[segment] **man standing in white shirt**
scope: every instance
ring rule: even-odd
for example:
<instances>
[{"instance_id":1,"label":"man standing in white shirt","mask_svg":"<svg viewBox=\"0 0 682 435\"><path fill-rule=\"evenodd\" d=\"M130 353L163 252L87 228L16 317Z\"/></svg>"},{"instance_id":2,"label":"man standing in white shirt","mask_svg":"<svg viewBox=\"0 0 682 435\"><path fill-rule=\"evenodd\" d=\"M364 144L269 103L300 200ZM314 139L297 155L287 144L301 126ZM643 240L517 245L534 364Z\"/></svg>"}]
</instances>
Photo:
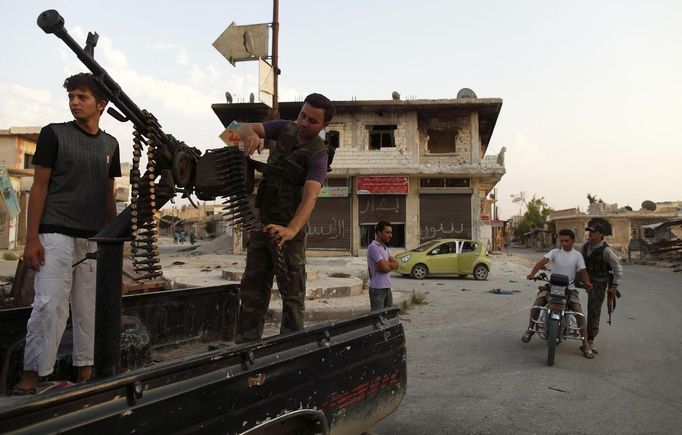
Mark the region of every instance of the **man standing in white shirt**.
<instances>
[{"instance_id":1,"label":"man standing in white shirt","mask_svg":"<svg viewBox=\"0 0 682 435\"><path fill-rule=\"evenodd\" d=\"M580 272L583 283L589 292L592 286L582 254L574 249L575 235L573 231L568 229L564 229L559 232L560 248L554 249L546 254L536 263L527 279L532 280L540 269L551 261L552 273L564 275L572 282L575 278L576 274ZM589 344L584 318L580 315L575 317L580 328L584 346L580 348L586 358L593 359L594 355ZM582 314L582 310L577 289L571 285L569 298L566 305L573 311ZM529 342L534 332L531 328L539 315L539 309L535 308L531 310L528 327L521 339L525 343ZM542 287L537 296L533 306L544 306L547 302L547 291Z\"/></svg>"}]
</instances>

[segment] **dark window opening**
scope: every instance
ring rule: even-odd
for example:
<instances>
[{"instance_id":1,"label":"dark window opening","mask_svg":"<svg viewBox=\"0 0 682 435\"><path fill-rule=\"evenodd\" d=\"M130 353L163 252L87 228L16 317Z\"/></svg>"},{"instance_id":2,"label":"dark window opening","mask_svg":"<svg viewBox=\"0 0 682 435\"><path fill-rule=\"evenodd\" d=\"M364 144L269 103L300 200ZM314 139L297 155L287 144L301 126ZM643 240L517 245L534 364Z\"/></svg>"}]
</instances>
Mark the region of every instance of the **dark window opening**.
<instances>
[{"instance_id":1,"label":"dark window opening","mask_svg":"<svg viewBox=\"0 0 682 435\"><path fill-rule=\"evenodd\" d=\"M327 178L324 183L325 186L334 187L348 187L349 183L348 182L348 178Z\"/></svg>"},{"instance_id":2,"label":"dark window opening","mask_svg":"<svg viewBox=\"0 0 682 435\"><path fill-rule=\"evenodd\" d=\"M445 182L446 187L469 187L470 185L470 180L467 178L447 178L446 177Z\"/></svg>"},{"instance_id":3,"label":"dark window opening","mask_svg":"<svg viewBox=\"0 0 682 435\"><path fill-rule=\"evenodd\" d=\"M395 147L394 131L397 129L397 125L377 125L373 126L369 126L369 146L371 150L377 150L388 147Z\"/></svg>"},{"instance_id":4,"label":"dark window opening","mask_svg":"<svg viewBox=\"0 0 682 435\"><path fill-rule=\"evenodd\" d=\"M470 180L467 178L420 178L420 187L470 187Z\"/></svg>"},{"instance_id":5,"label":"dark window opening","mask_svg":"<svg viewBox=\"0 0 682 435\"><path fill-rule=\"evenodd\" d=\"M326 135L326 139L329 145L333 146L334 148L338 148L340 145L340 134L339 132L334 130L329 130Z\"/></svg>"},{"instance_id":6,"label":"dark window opening","mask_svg":"<svg viewBox=\"0 0 682 435\"><path fill-rule=\"evenodd\" d=\"M34 169L34 165L32 163L33 154L24 153L24 169Z\"/></svg>"},{"instance_id":7,"label":"dark window opening","mask_svg":"<svg viewBox=\"0 0 682 435\"><path fill-rule=\"evenodd\" d=\"M444 187L445 185L445 179L443 178L421 178L420 181L420 187Z\"/></svg>"},{"instance_id":8,"label":"dark window opening","mask_svg":"<svg viewBox=\"0 0 682 435\"><path fill-rule=\"evenodd\" d=\"M427 146L429 152L434 154L439 153L452 153L456 152L456 142L457 130L453 129L447 130L432 130L428 131L429 138Z\"/></svg>"},{"instance_id":9,"label":"dark window opening","mask_svg":"<svg viewBox=\"0 0 682 435\"><path fill-rule=\"evenodd\" d=\"M405 224L392 224L391 227L393 236L390 243L388 244L388 248L405 248ZM372 224L360 225L361 248L367 248L371 242L375 239L374 229L376 224Z\"/></svg>"}]
</instances>

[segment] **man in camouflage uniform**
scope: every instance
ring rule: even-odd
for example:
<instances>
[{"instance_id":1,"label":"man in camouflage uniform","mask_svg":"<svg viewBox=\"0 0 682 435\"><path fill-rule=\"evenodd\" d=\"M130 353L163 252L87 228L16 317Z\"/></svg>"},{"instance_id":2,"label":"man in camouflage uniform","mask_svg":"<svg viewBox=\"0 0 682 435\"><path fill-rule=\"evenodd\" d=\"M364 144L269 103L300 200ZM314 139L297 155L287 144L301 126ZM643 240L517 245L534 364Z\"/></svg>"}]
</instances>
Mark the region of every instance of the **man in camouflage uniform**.
<instances>
[{"instance_id":1,"label":"man in camouflage uniform","mask_svg":"<svg viewBox=\"0 0 682 435\"><path fill-rule=\"evenodd\" d=\"M605 296L607 291L615 295L623 275L623 270L615 253L604 240L606 230L601 224L597 223L584 229L589 232L588 241L583 245L582 252L593 287L588 293L588 307L587 324L588 340L594 354L599 352L592 345L599 331L600 317Z\"/></svg>"},{"instance_id":2,"label":"man in camouflage uniform","mask_svg":"<svg viewBox=\"0 0 682 435\"><path fill-rule=\"evenodd\" d=\"M255 340L262 338L265 317L268 309L275 266L275 249L282 248L287 271L287 280L277 277L278 288L282 299L282 319L280 333L303 329L305 292L305 226L313 210L328 169L328 147L318 134L330 123L335 111L332 102L320 94L310 94L305 100L296 122L280 120L253 124L242 124L239 129L239 136L244 145L244 155L251 155L255 151L261 152L264 147L262 139L276 139L276 144L271 147L266 169L258 189L255 205L259 212L259 217L265 226L265 232L250 232L245 272L241 282L241 305L236 339L237 343Z\"/></svg>"}]
</instances>

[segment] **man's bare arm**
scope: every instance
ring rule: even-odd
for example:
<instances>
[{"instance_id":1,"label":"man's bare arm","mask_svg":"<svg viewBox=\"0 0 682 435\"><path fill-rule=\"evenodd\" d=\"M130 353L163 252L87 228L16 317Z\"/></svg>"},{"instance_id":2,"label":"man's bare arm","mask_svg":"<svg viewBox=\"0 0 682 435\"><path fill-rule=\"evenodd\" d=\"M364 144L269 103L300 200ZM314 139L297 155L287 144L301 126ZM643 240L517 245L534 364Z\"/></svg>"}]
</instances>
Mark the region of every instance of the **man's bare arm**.
<instances>
[{"instance_id":1,"label":"man's bare arm","mask_svg":"<svg viewBox=\"0 0 682 435\"><path fill-rule=\"evenodd\" d=\"M52 168L36 165L34 171L33 184L30 193L27 221L27 231L26 246L24 250L23 259L27 266L31 267L37 270L44 264L44 249L39 240L39 227L42 216L47 195L52 172Z\"/></svg>"},{"instance_id":2,"label":"man's bare arm","mask_svg":"<svg viewBox=\"0 0 682 435\"><path fill-rule=\"evenodd\" d=\"M527 279L531 280L537 273L541 268L549 262L549 258L544 257L536 263L533 268L531 272L527 277Z\"/></svg>"},{"instance_id":3,"label":"man's bare arm","mask_svg":"<svg viewBox=\"0 0 682 435\"><path fill-rule=\"evenodd\" d=\"M589 290L593 288L589 275L586 269L581 269L579 272L581 275L582 280L584 285L587 290Z\"/></svg>"},{"instance_id":4,"label":"man's bare arm","mask_svg":"<svg viewBox=\"0 0 682 435\"><path fill-rule=\"evenodd\" d=\"M383 259L378 261L376 265L376 267L380 272L385 273L391 272L392 270L397 269L397 263L396 261L389 258L389 260L385 260ZM393 267L393 263L395 263L396 267Z\"/></svg>"}]
</instances>

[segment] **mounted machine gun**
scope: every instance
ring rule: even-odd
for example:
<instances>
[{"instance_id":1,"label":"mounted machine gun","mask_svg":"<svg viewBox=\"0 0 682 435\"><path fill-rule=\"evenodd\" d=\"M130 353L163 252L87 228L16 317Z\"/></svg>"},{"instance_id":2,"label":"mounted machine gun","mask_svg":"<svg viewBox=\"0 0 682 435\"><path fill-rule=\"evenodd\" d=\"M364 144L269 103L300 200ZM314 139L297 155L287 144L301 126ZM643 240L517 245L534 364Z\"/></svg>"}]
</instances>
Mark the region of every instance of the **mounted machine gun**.
<instances>
[{"instance_id":1,"label":"mounted machine gun","mask_svg":"<svg viewBox=\"0 0 682 435\"><path fill-rule=\"evenodd\" d=\"M121 294L122 244L132 237L131 252L135 272L141 275L136 279L151 279L162 275L157 244L159 209L179 192L192 203L191 194L202 200L224 199L226 217L234 227L243 231L262 230L263 226L248 203L244 172L245 160L242 150L234 146L208 150L202 155L200 150L189 146L163 131L158 121L150 112L140 109L93 57L98 38L97 33L88 32L85 48L81 48L65 29L63 17L55 10L48 10L38 15L37 24L42 30L63 40L91 72L104 91L106 97L119 111L110 106L107 112L121 122L131 121L134 127L133 138L133 166L130 173L131 203L114 221L93 238L98 244L97 301L108 301L96 305L96 343L118 343L120 320ZM100 375L116 371L118 350L96 345L95 353L96 361L108 361L99 370ZM276 274L286 277L286 269L282 252L278 249L275 256ZM144 146L147 146L147 165L143 175L140 171L140 160Z\"/></svg>"}]
</instances>

